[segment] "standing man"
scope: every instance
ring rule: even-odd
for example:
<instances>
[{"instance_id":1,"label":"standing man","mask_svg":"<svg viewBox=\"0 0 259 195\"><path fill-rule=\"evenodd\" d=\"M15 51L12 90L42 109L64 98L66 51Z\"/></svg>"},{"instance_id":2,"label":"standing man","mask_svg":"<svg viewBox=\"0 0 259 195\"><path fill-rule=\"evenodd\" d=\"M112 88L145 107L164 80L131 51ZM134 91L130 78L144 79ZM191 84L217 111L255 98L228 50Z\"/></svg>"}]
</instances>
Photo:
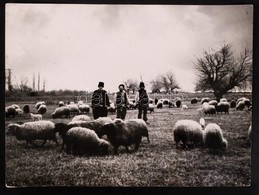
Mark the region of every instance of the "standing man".
<instances>
[{"instance_id":1,"label":"standing man","mask_svg":"<svg viewBox=\"0 0 259 195\"><path fill-rule=\"evenodd\" d=\"M96 119L100 117L107 117L108 113L107 107L111 106L110 105L109 98L107 93L104 89L103 91L104 85L104 83L103 82L99 82L98 87L98 89L93 92L92 99L92 103L93 115L94 119Z\"/></svg>"},{"instance_id":2,"label":"standing man","mask_svg":"<svg viewBox=\"0 0 259 195\"><path fill-rule=\"evenodd\" d=\"M138 118L141 119L142 117L142 112L143 114L143 119L146 123L148 119L147 116L147 112L149 101L148 95L145 89L145 84L142 82L140 82L139 87L140 88L137 92L135 98L136 102L138 106Z\"/></svg>"},{"instance_id":3,"label":"standing man","mask_svg":"<svg viewBox=\"0 0 259 195\"><path fill-rule=\"evenodd\" d=\"M124 120L126 115L127 109L129 104L127 95L125 91L125 87L124 84L121 84L118 86L119 90L116 94L115 97L115 107L117 111L117 115L116 118L120 118L120 119Z\"/></svg>"}]
</instances>

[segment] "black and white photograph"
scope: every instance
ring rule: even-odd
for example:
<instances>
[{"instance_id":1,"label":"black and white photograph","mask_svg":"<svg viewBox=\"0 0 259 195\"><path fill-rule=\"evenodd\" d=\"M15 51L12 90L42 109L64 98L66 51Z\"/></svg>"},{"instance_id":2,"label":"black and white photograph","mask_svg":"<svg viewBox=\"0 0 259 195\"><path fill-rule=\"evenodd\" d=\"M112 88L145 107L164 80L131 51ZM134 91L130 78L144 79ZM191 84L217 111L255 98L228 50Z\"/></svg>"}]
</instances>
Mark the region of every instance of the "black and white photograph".
<instances>
[{"instance_id":1,"label":"black and white photograph","mask_svg":"<svg viewBox=\"0 0 259 195\"><path fill-rule=\"evenodd\" d=\"M192 5L100 4L5 3L5 127L4 131L5 151L5 184L7 188L20 187L247 187L251 186L252 127L253 87L253 25L254 6L249 4L217 5Z\"/></svg>"}]
</instances>

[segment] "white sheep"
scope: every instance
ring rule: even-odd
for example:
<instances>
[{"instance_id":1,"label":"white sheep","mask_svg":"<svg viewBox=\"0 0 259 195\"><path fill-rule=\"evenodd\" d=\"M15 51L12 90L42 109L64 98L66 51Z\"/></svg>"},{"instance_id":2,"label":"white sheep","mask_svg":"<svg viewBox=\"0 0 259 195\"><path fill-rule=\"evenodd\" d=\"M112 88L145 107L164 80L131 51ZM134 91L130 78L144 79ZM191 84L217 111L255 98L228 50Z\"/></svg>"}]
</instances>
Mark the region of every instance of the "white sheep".
<instances>
[{"instance_id":1,"label":"white sheep","mask_svg":"<svg viewBox=\"0 0 259 195\"><path fill-rule=\"evenodd\" d=\"M224 150L227 146L227 140L225 139L223 139L223 134L221 129L220 126L215 123L210 123L205 127L204 134L204 142L206 147L210 149L210 153L211 152L215 153L216 151L220 151Z\"/></svg>"},{"instance_id":2,"label":"white sheep","mask_svg":"<svg viewBox=\"0 0 259 195\"><path fill-rule=\"evenodd\" d=\"M79 107L75 104L71 104L71 103L68 105L67 106L69 109L71 114L76 114L74 115L79 114Z\"/></svg>"},{"instance_id":3,"label":"white sheep","mask_svg":"<svg viewBox=\"0 0 259 195\"><path fill-rule=\"evenodd\" d=\"M217 109L218 102L216 101L218 100L212 100L207 103L210 105L212 105Z\"/></svg>"},{"instance_id":4,"label":"white sheep","mask_svg":"<svg viewBox=\"0 0 259 195\"><path fill-rule=\"evenodd\" d=\"M23 112L23 110L19 108L15 109L15 111L17 116L22 116Z\"/></svg>"},{"instance_id":5,"label":"white sheep","mask_svg":"<svg viewBox=\"0 0 259 195\"><path fill-rule=\"evenodd\" d=\"M187 144L189 142L193 143L196 148L198 145L203 143L203 134L202 125L195 121L191 120L183 119L185 120L178 120L175 124L173 128L174 140L176 143L176 148L178 148L178 145L180 141L183 143L183 147L187 149L188 149ZM203 122L202 119L199 121ZM204 122L205 124L205 121Z\"/></svg>"},{"instance_id":6,"label":"white sheep","mask_svg":"<svg viewBox=\"0 0 259 195\"><path fill-rule=\"evenodd\" d=\"M230 104L229 103L225 101L222 101L218 103L217 106L217 110L216 108L218 114L220 111L222 114L222 112L226 113L224 114L229 113Z\"/></svg>"},{"instance_id":7,"label":"white sheep","mask_svg":"<svg viewBox=\"0 0 259 195\"><path fill-rule=\"evenodd\" d=\"M56 108L52 114L51 115L53 119L56 118L62 118L64 116L68 118L70 118L70 109L68 108L69 107L64 106Z\"/></svg>"},{"instance_id":8,"label":"white sheep","mask_svg":"<svg viewBox=\"0 0 259 195\"><path fill-rule=\"evenodd\" d=\"M239 101L236 106L236 110L242 110L240 111L244 110L245 106L245 104L243 100L241 101Z\"/></svg>"},{"instance_id":9,"label":"white sheep","mask_svg":"<svg viewBox=\"0 0 259 195\"><path fill-rule=\"evenodd\" d=\"M210 98L206 97L201 99L201 104L206 103L204 102L209 102L210 100Z\"/></svg>"},{"instance_id":10,"label":"white sheep","mask_svg":"<svg viewBox=\"0 0 259 195\"><path fill-rule=\"evenodd\" d=\"M142 136L146 136L149 143L148 130L146 123L141 119L129 119L131 120L119 121L119 120L115 123L106 124L101 128L99 136L107 135L109 141L110 141L114 148L114 153L116 154L119 146L125 146L128 153L129 150L128 147L134 144L135 151L136 150L138 150L142 137Z\"/></svg>"},{"instance_id":11,"label":"white sheep","mask_svg":"<svg viewBox=\"0 0 259 195\"><path fill-rule=\"evenodd\" d=\"M89 116L85 115L79 115L75 116L72 120L73 121L90 121L91 120Z\"/></svg>"},{"instance_id":12,"label":"white sheep","mask_svg":"<svg viewBox=\"0 0 259 195\"><path fill-rule=\"evenodd\" d=\"M58 142L56 138L55 131L55 125L53 122L49 121L35 121L33 122L27 122L21 125L17 124L9 124L7 128L7 133L15 136L17 140L24 140L27 142L27 146L29 144L33 144L32 141L37 140L44 140L43 144L42 142L42 147L46 142L47 140L51 140L55 141L58 146Z\"/></svg>"},{"instance_id":13,"label":"white sheep","mask_svg":"<svg viewBox=\"0 0 259 195\"><path fill-rule=\"evenodd\" d=\"M156 106L152 103L149 103L148 110L149 112L150 110L150 113L154 112L154 107Z\"/></svg>"},{"instance_id":14,"label":"white sheep","mask_svg":"<svg viewBox=\"0 0 259 195\"><path fill-rule=\"evenodd\" d=\"M221 97L220 102L228 102L226 98L222 98Z\"/></svg>"},{"instance_id":15,"label":"white sheep","mask_svg":"<svg viewBox=\"0 0 259 195\"><path fill-rule=\"evenodd\" d=\"M188 106L184 104L182 106L182 110L188 110Z\"/></svg>"},{"instance_id":16,"label":"white sheep","mask_svg":"<svg viewBox=\"0 0 259 195\"><path fill-rule=\"evenodd\" d=\"M212 114L216 114L216 109L213 105L209 105L206 101L204 104L203 102L202 108L205 115L209 114L214 115Z\"/></svg>"},{"instance_id":17,"label":"white sheep","mask_svg":"<svg viewBox=\"0 0 259 195\"><path fill-rule=\"evenodd\" d=\"M106 140L100 139L94 131L86 128L78 127L74 127L70 129L69 129L65 137L66 152L69 154L72 152L73 155L79 155L90 154L88 155L97 154L107 154L110 144Z\"/></svg>"},{"instance_id":18,"label":"white sheep","mask_svg":"<svg viewBox=\"0 0 259 195\"><path fill-rule=\"evenodd\" d=\"M30 116L33 121L38 121L42 120L42 115L40 114L34 114L30 113Z\"/></svg>"},{"instance_id":19,"label":"white sheep","mask_svg":"<svg viewBox=\"0 0 259 195\"><path fill-rule=\"evenodd\" d=\"M35 105L35 108L38 110L40 106L41 105L45 105L45 102L43 101L39 101L41 102L37 102Z\"/></svg>"},{"instance_id":20,"label":"white sheep","mask_svg":"<svg viewBox=\"0 0 259 195\"><path fill-rule=\"evenodd\" d=\"M65 105L66 104L62 101L59 101L58 106L61 107Z\"/></svg>"},{"instance_id":21,"label":"white sheep","mask_svg":"<svg viewBox=\"0 0 259 195\"><path fill-rule=\"evenodd\" d=\"M40 105L37 111L38 114L45 114L47 110L47 106L43 104L41 105Z\"/></svg>"},{"instance_id":22,"label":"white sheep","mask_svg":"<svg viewBox=\"0 0 259 195\"><path fill-rule=\"evenodd\" d=\"M90 106L85 104L80 104L78 107L80 112L83 113L89 113L90 111Z\"/></svg>"}]
</instances>

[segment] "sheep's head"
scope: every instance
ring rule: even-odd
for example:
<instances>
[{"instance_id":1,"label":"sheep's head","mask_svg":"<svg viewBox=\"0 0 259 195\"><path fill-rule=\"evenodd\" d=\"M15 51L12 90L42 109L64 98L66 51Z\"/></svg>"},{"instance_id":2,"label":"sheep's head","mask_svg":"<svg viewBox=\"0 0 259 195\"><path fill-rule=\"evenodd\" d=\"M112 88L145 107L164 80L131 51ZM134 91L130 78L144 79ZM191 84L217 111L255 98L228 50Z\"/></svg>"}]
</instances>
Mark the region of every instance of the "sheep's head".
<instances>
[{"instance_id":1,"label":"sheep's head","mask_svg":"<svg viewBox=\"0 0 259 195\"><path fill-rule=\"evenodd\" d=\"M102 127L99 132L99 136L102 137L103 135L107 135L108 139L110 137L114 137L115 135L116 129L116 125L112 123L108 124L107 124Z\"/></svg>"},{"instance_id":2,"label":"sheep's head","mask_svg":"<svg viewBox=\"0 0 259 195\"><path fill-rule=\"evenodd\" d=\"M16 135L17 130L19 129L20 125L16 124L9 124L7 127L7 132L6 133L7 135L11 134L12 135Z\"/></svg>"},{"instance_id":3,"label":"sheep's head","mask_svg":"<svg viewBox=\"0 0 259 195\"><path fill-rule=\"evenodd\" d=\"M69 129L71 128L70 125L69 125L62 123L59 123L55 124L55 130L54 131L59 133L60 136L64 137Z\"/></svg>"}]
</instances>

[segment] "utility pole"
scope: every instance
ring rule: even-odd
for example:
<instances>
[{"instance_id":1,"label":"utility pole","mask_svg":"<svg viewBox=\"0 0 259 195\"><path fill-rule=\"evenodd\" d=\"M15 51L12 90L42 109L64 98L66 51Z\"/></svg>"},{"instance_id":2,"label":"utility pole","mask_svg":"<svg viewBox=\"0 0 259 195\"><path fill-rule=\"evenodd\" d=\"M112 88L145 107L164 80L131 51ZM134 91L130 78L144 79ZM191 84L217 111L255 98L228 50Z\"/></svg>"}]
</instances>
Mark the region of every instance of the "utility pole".
<instances>
[{"instance_id":1,"label":"utility pole","mask_svg":"<svg viewBox=\"0 0 259 195\"><path fill-rule=\"evenodd\" d=\"M40 73L38 73L38 91L40 91Z\"/></svg>"}]
</instances>

